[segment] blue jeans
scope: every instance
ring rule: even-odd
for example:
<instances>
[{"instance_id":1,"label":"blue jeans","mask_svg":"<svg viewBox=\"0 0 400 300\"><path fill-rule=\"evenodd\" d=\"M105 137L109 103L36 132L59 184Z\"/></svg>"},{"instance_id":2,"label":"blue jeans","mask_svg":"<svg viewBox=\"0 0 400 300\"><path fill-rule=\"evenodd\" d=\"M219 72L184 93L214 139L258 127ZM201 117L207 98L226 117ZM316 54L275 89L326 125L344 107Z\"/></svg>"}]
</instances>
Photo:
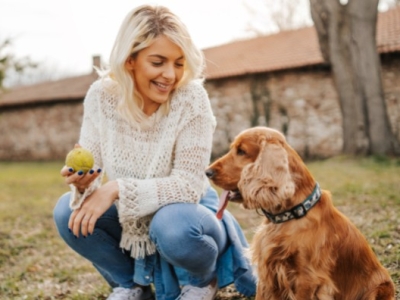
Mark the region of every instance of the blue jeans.
<instances>
[{"instance_id":1,"label":"blue jeans","mask_svg":"<svg viewBox=\"0 0 400 300\"><path fill-rule=\"evenodd\" d=\"M158 253L169 263L175 267L186 270L199 286L206 286L216 275L216 265L218 257L226 250L228 242L226 231L222 222L215 218L215 212L202 205L177 203L168 205L159 209L153 218L150 228L150 236L156 245ZM98 219L93 234L85 238L81 235L78 239L68 230L68 223L71 212L69 205L70 193L66 193L59 200L54 209L54 220L59 233L63 240L76 252L91 262L108 283L113 287L123 287L130 288L137 284L133 281L135 266L135 260L129 255L129 251L123 251L119 246L122 230L118 218L118 211L114 205Z\"/></svg>"}]
</instances>

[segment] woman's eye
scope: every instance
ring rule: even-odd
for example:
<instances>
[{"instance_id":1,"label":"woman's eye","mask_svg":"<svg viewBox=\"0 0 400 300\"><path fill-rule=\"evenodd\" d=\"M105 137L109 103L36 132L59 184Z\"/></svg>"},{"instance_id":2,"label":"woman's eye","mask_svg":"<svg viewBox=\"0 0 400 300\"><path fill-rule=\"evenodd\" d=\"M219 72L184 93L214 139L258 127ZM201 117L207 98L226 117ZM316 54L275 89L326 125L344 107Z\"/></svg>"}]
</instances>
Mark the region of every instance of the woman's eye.
<instances>
[{"instance_id":1,"label":"woman's eye","mask_svg":"<svg viewBox=\"0 0 400 300\"><path fill-rule=\"evenodd\" d=\"M176 67L180 67L179 68L184 66L184 64L182 63L175 63Z\"/></svg>"},{"instance_id":2,"label":"woman's eye","mask_svg":"<svg viewBox=\"0 0 400 300\"><path fill-rule=\"evenodd\" d=\"M155 66L160 66L164 63L162 62L152 62L152 65Z\"/></svg>"},{"instance_id":3,"label":"woman's eye","mask_svg":"<svg viewBox=\"0 0 400 300\"><path fill-rule=\"evenodd\" d=\"M240 148L238 148L237 151L237 155L241 156L246 155L246 152Z\"/></svg>"}]
</instances>

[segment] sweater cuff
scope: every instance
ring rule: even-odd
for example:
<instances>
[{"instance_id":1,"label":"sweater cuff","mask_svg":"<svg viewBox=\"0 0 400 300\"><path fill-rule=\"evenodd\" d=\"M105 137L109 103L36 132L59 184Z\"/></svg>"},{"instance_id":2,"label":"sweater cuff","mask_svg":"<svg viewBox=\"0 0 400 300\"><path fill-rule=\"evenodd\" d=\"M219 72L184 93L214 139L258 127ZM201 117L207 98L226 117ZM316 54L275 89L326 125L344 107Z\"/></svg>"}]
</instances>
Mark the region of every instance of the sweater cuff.
<instances>
[{"instance_id":1,"label":"sweater cuff","mask_svg":"<svg viewBox=\"0 0 400 300\"><path fill-rule=\"evenodd\" d=\"M135 219L144 217L152 214L159 208L158 205L157 189L151 186L144 184L139 184L136 182L129 179L117 179L119 187L119 205L118 203L119 210L120 222L130 221L131 219Z\"/></svg>"},{"instance_id":2,"label":"sweater cuff","mask_svg":"<svg viewBox=\"0 0 400 300\"><path fill-rule=\"evenodd\" d=\"M77 188L73 185L72 184L70 185L71 191L70 204L70 208L73 210L78 209L80 208L84 200L89 196L96 190L97 186L93 184L92 184L82 193L79 192Z\"/></svg>"},{"instance_id":3,"label":"sweater cuff","mask_svg":"<svg viewBox=\"0 0 400 300\"><path fill-rule=\"evenodd\" d=\"M160 198L158 194L157 195L158 191L156 187L151 187L143 185L139 185L138 188L138 193L141 197L138 197L138 201L139 212L138 217L143 217L154 214L159 208L159 204L158 199Z\"/></svg>"}]
</instances>

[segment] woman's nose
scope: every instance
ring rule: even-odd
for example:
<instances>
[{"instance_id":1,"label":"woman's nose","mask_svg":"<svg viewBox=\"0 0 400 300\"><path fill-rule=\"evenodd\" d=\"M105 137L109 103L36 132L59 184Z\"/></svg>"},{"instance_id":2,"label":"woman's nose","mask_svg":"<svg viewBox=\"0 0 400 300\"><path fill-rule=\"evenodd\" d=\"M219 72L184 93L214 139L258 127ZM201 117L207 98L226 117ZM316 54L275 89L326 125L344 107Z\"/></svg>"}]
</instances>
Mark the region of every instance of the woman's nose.
<instances>
[{"instance_id":1,"label":"woman's nose","mask_svg":"<svg viewBox=\"0 0 400 300\"><path fill-rule=\"evenodd\" d=\"M173 66L167 65L166 66L164 70L163 69L163 74L162 74L164 78L169 79L170 79L170 80L175 78L175 70Z\"/></svg>"}]
</instances>

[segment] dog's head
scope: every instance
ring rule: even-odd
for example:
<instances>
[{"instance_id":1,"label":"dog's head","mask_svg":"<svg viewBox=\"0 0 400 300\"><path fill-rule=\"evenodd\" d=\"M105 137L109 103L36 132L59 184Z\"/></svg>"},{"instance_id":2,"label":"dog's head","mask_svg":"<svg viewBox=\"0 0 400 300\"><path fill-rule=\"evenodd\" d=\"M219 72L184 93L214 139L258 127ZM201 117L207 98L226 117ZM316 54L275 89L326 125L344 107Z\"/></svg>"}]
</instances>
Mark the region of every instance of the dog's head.
<instances>
[{"instance_id":1,"label":"dog's head","mask_svg":"<svg viewBox=\"0 0 400 300\"><path fill-rule=\"evenodd\" d=\"M255 209L264 208L271 212L283 210L291 205L290 200L294 194L298 185L301 184L301 177L306 177L310 180L313 181L298 154L287 144L284 135L273 129L265 127L254 127L241 132L234 140L231 145L229 152L222 157L218 159L207 168L206 175L212 180L214 184L225 190L221 198L220 209L217 216L221 218L223 210L226 206L228 201L242 202L244 207L250 209Z\"/></svg>"}]
</instances>

